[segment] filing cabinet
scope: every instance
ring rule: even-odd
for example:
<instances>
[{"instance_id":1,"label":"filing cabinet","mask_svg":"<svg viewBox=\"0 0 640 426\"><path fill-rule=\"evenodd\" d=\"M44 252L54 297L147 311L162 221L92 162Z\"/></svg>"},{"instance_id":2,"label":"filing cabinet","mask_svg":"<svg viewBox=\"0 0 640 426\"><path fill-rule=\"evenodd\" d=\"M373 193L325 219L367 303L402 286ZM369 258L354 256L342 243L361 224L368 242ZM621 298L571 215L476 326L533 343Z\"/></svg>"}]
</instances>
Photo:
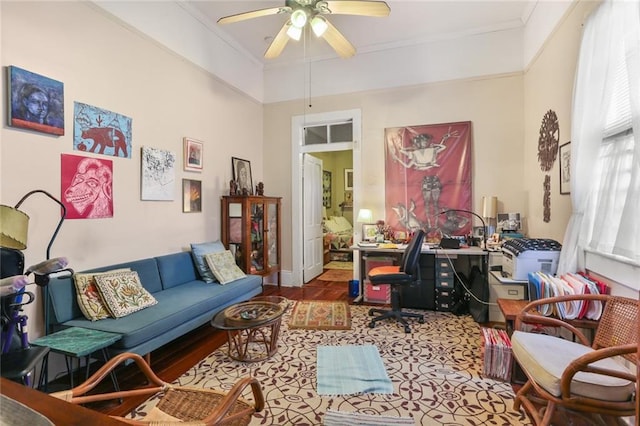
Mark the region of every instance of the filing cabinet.
<instances>
[{"instance_id":1,"label":"filing cabinet","mask_svg":"<svg viewBox=\"0 0 640 426\"><path fill-rule=\"evenodd\" d=\"M490 293L489 318L489 322L505 322L505 318L496 303L498 298L504 299L527 300L528 296L528 281L518 281L502 277L501 272L499 271L490 271L489 276L489 295Z\"/></svg>"}]
</instances>

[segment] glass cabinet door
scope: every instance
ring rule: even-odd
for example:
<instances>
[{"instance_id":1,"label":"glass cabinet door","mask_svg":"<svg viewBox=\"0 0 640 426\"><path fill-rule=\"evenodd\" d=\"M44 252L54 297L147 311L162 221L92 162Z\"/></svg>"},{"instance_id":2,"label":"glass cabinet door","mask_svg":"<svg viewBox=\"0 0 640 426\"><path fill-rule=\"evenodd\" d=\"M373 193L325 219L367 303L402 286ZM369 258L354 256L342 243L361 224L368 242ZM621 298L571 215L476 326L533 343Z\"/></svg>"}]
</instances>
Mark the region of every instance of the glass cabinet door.
<instances>
[{"instance_id":1,"label":"glass cabinet door","mask_svg":"<svg viewBox=\"0 0 640 426\"><path fill-rule=\"evenodd\" d=\"M264 233L265 229L264 216L264 204L261 202L252 202L250 206L250 231L251 251L250 255L251 261L250 269L252 273L261 272L265 269L264 256Z\"/></svg>"},{"instance_id":2,"label":"glass cabinet door","mask_svg":"<svg viewBox=\"0 0 640 426\"><path fill-rule=\"evenodd\" d=\"M278 211L276 203L268 203L267 217L268 227L268 257L269 267L271 267L279 265L278 252L277 248L279 243L278 240L279 231L278 228Z\"/></svg>"}]
</instances>

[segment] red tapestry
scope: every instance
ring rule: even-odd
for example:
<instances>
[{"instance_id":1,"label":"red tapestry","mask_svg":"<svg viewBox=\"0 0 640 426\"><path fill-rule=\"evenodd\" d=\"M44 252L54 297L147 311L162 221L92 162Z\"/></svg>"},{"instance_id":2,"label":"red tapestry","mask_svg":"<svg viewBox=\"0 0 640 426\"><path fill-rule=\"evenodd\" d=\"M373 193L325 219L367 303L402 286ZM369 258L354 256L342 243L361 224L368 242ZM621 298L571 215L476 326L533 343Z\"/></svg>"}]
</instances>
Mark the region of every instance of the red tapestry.
<instances>
[{"instance_id":1,"label":"red tapestry","mask_svg":"<svg viewBox=\"0 0 640 426\"><path fill-rule=\"evenodd\" d=\"M385 221L395 231L412 232L421 228L427 233L426 241L437 243L444 235L466 235L472 232L472 221L470 215L457 212L439 214L449 209L471 210L472 202L471 165L471 122L459 122L431 125L390 128L385 129L385 171L386 175L385 190Z\"/></svg>"}]
</instances>

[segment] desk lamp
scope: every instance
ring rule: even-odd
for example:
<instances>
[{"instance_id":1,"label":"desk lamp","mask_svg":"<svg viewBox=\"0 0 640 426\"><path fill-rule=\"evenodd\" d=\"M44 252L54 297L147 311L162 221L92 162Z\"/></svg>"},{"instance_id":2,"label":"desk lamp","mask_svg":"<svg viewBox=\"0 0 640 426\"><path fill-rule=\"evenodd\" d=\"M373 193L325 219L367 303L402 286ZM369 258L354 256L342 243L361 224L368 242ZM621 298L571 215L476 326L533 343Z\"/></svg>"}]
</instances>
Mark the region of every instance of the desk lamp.
<instances>
[{"instance_id":1,"label":"desk lamp","mask_svg":"<svg viewBox=\"0 0 640 426\"><path fill-rule=\"evenodd\" d=\"M487 233L492 234L495 232L495 228L492 224L493 220L497 217L497 196L491 196L489 197L483 196L482 203L482 216L488 224L488 228L484 230Z\"/></svg>"},{"instance_id":2,"label":"desk lamp","mask_svg":"<svg viewBox=\"0 0 640 426\"><path fill-rule=\"evenodd\" d=\"M476 216L481 222L483 226L483 244L482 248L486 250L487 246L487 239L486 235L487 233L487 229L486 224L483 218L479 215L472 211L465 210L459 209L449 209L439 213L440 215L449 213L450 212L458 212L467 213Z\"/></svg>"}]
</instances>

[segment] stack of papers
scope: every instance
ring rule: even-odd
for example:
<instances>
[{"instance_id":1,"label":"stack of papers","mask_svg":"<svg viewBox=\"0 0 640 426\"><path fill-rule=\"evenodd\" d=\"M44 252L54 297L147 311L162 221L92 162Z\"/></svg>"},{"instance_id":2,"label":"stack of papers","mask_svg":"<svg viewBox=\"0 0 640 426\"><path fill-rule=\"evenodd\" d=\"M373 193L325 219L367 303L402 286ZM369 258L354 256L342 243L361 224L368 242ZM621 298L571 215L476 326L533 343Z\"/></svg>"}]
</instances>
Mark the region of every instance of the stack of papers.
<instances>
[{"instance_id":1,"label":"stack of papers","mask_svg":"<svg viewBox=\"0 0 640 426\"><path fill-rule=\"evenodd\" d=\"M374 247L374 248L378 246L378 244L374 242L359 242L358 245L360 247Z\"/></svg>"},{"instance_id":2,"label":"stack of papers","mask_svg":"<svg viewBox=\"0 0 640 426\"><path fill-rule=\"evenodd\" d=\"M513 362L512 357L511 342L505 330L501 330L481 327L482 336L483 366L483 375L488 378L509 382L511 377L512 367Z\"/></svg>"}]
</instances>

